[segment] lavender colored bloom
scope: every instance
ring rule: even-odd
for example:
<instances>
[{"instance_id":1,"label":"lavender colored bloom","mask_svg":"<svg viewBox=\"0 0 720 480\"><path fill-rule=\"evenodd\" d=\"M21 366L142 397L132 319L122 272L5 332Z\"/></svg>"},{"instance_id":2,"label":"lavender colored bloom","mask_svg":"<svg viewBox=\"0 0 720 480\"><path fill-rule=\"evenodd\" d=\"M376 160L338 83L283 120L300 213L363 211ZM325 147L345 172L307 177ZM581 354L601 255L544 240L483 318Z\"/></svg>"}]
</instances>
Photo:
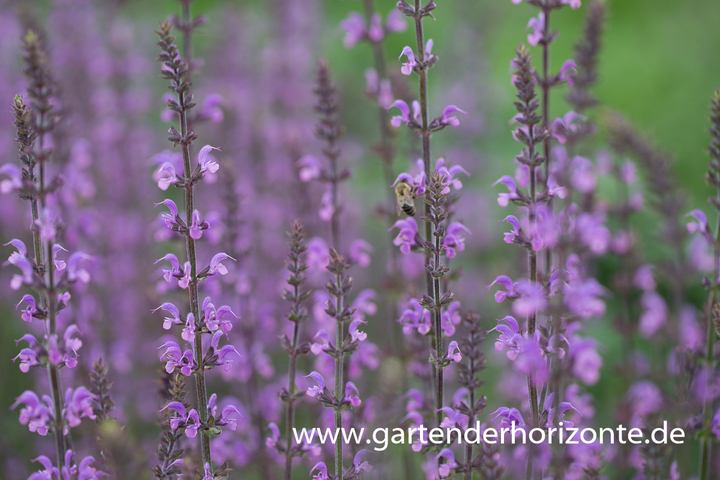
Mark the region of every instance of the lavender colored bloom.
<instances>
[{"instance_id":1,"label":"lavender colored bloom","mask_svg":"<svg viewBox=\"0 0 720 480\"><path fill-rule=\"evenodd\" d=\"M371 261L370 255L375 249L367 241L360 239L353 241L350 247L349 257L350 261L357 264L362 267L366 267L370 265Z\"/></svg>"},{"instance_id":2,"label":"lavender colored bloom","mask_svg":"<svg viewBox=\"0 0 720 480\"><path fill-rule=\"evenodd\" d=\"M366 324L368 323L360 319L354 319L351 323L348 329L348 333L349 333L353 341L362 341L366 340L367 336L365 332L358 331L359 324Z\"/></svg>"},{"instance_id":3,"label":"lavender colored bloom","mask_svg":"<svg viewBox=\"0 0 720 480\"><path fill-rule=\"evenodd\" d=\"M228 270L222 262L228 259L236 261L234 258L225 253L218 253L212 257L209 267L208 275L214 275L216 272L223 276L228 274Z\"/></svg>"},{"instance_id":4,"label":"lavender colored bloom","mask_svg":"<svg viewBox=\"0 0 720 480\"><path fill-rule=\"evenodd\" d=\"M211 342L211 346L213 350L218 357L214 365L223 365L225 371L229 371L232 365L232 361L226 358L230 353L235 353L239 357L241 356L234 346L230 345L226 345L222 347L218 348L219 339L226 334L222 331L218 331L213 334Z\"/></svg>"},{"instance_id":5,"label":"lavender colored bloom","mask_svg":"<svg viewBox=\"0 0 720 480\"><path fill-rule=\"evenodd\" d=\"M654 291L656 288L656 284L653 273L654 266L649 264L641 266L636 270L633 281L634 285L638 288L644 291Z\"/></svg>"},{"instance_id":6,"label":"lavender colored bloom","mask_svg":"<svg viewBox=\"0 0 720 480\"><path fill-rule=\"evenodd\" d=\"M28 322L32 322L34 316L40 312L37 308L35 300L32 295L27 294L22 297L20 302L15 306L16 310L22 303L26 303L29 306L26 308L21 310L22 314L21 317L23 321Z\"/></svg>"},{"instance_id":7,"label":"lavender colored bloom","mask_svg":"<svg viewBox=\"0 0 720 480\"><path fill-rule=\"evenodd\" d=\"M541 11L538 16L530 19L527 25L526 29L532 29L532 32L528 34L527 38L529 45L535 46L539 44L541 40L543 40L545 25L545 14Z\"/></svg>"},{"instance_id":8,"label":"lavender colored bloom","mask_svg":"<svg viewBox=\"0 0 720 480\"><path fill-rule=\"evenodd\" d=\"M559 74L558 77L559 80L567 83L571 88L574 84L577 72L577 68L576 63L572 60L567 60L563 65Z\"/></svg>"},{"instance_id":9,"label":"lavender colored bloom","mask_svg":"<svg viewBox=\"0 0 720 480\"><path fill-rule=\"evenodd\" d=\"M571 342L569 355L573 362L572 370L574 375L588 385L594 385L598 382L600 375L600 369L602 365L602 359L596 349L596 342L590 339Z\"/></svg>"},{"instance_id":10,"label":"lavender colored bloom","mask_svg":"<svg viewBox=\"0 0 720 480\"><path fill-rule=\"evenodd\" d=\"M299 168L299 177L302 182L307 182L319 178L322 172L322 167L318 158L312 155L305 155L298 160L296 164Z\"/></svg>"},{"instance_id":11,"label":"lavender colored bloom","mask_svg":"<svg viewBox=\"0 0 720 480\"><path fill-rule=\"evenodd\" d=\"M200 172L203 173L208 172L212 173L216 173L219 169L219 165L215 159L210 153L213 150L221 151L219 148L208 145L205 145L199 152L197 158L197 162L200 167Z\"/></svg>"},{"instance_id":12,"label":"lavender colored bloom","mask_svg":"<svg viewBox=\"0 0 720 480\"><path fill-rule=\"evenodd\" d=\"M309 374L305 378L309 377L313 379L317 382L317 385L315 386L308 387L306 394L310 397L315 398L322 394L325 388L325 383L323 377L318 372L314 371Z\"/></svg>"},{"instance_id":13,"label":"lavender colored bloom","mask_svg":"<svg viewBox=\"0 0 720 480\"><path fill-rule=\"evenodd\" d=\"M416 240L415 240L418 234L418 227L416 222L411 216L409 218L397 221L390 229L391 230L398 228L401 230L393 241L393 244L400 247L401 252L406 254L410 253L411 249L417 245Z\"/></svg>"},{"instance_id":14,"label":"lavender colored bloom","mask_svg":"<svg viewBox=\"0 0 720 480\"><path fill-rule=\"evenodd\" d=\"M514 215L509 215L499 222L499 224L506 222L510 223L513 228L512 232L504 232L504 242L509 244L516 243L520 238L521 233L520 230L520 225L518 220Z\"/></svg>"},{"instance_id":15,"label":"lavender colored bloom","mask_svg":"<svg viewBox=\"0 0 720 480\"><path fill-rule=\"evenodd\" d=\"M19 396L9 409L13 410L22 403L26 406L20 410L19 419L20 424L27 425L31 432L36 432L42 436L47 435L50 427L50 422L53 418L53 402L49 396L43 395L42 399L43 403L33 391L26 390Z\"/></svg>"},{"instance_id":16,"label":"lavender colored bloom","mask_svg":"<svg viewBox=\"0 0 720 480\"><path fill-rule=\"evenodd\" d=\"M462 355L459 348L457 341L451 341L448 346L448 358L458 363L462 360Z\"/></svg>"},{"instance_id":17,"label":"lavender colored bloom","mask_svg":"<svg viewBox=\"0 0 720 480\"><path fill-rule=\"evenodd\" d=\"M634 413L640 417L644 417L650 414L657 412L662 407L663 401L662 394L659 388L653 382L646 380L637 382L631 386L628 392L628 397L631 402Z\"/></svg>"},{"instance_id":18,"label":"lavender colored bloom","mask_svg":"<svg viewBox=\"0 0 720 480\"><path fill-rule=\"evenodd\" d=\"M565 303L569 310L578 316L585 319L593 317L599 317L603 315L605 311L605 302L599 298L605 294L605 290L595 278L589 278L579 283L574 282L566 284L565 295Z\"/></svg>"},{"instance_id":19,"label":"lavender colored bloom","mask_svg":"<svg viewBox=\"0 0 720 480\"><path fill-rule=\"evenodd\" d=\"M412 298L408 302L401 316L398 321L403 327L403 333L408 336L414 328L422 335L426 335L431 329L431 323L430 312L422 307L417 299Z\"/></svg>"},{"instance_id":20,"label":"lavender colored bloom","mask_svg":"<svg viewBox=\"0 0 720 480\"><path fill-rule=\"evenodd\" d=\"M347 382L345 386L345 395L343 400L348 403L353 407L356 408L360 406L362 402L359 396L359 391L353 382Z\"/></svg>"},{"instance_id":21,"label":"lavender colored bloom","mask_svg":"<svg viewBox=\"0 0 720 480\"><path fill-rule=\"evenodd\" d=\"M497 184L501 184L505 185L508 189L510 193L502 193L498 194L498 204L502 207L507 207L510 201L519 200L520 198L515 180L511 177L506 175L502 177L491 185L496 186Z\"/></svg>"},{"instance_id":22,"label":"lavender colored bloom","mask_svg":"<svg viewBox=\"0 0 720 480\"><path fill-rule=\"evenodd\" d=\"M496 302L501 303L507 298L513 299L518 297L519 295L515 290L515 284L510 277L504 275L500 275L489 285L487 286L488 292L496 283L505 287L506 291L497 291L494 296Z\"/></svg>"},{"instance_id":23,"label":"lavender colored bloom","mask_svg":"<svg viewBox=\"0 0 720 480\"><path fill-rule=\"evenodd\" d=\"M353 460L354 473L358 474L364 471L370 472L373 468L368 461L363 461L363 458L370 452L365 449L361 449L355 456Z\"/></svg>"},{"instance_id":24,"label":"lavender colored bloom","mask_svg":"<svg viewBox=\"0 0 720 480\"><path fill-rule=\"evenodd\" d=\"M520 333L517 321L513 316L507 316L502 319L498 319L498 325L487 333L497 331L501 333L495 343L495 350L499 352L508 349L506 354L509 360L515 360L518 356L523 338ZM500 322L504 322L508 325L504 325Z\"/></svg>"},{"instance_id":25,"label":"lavender colored bloom","mask_svg":"<svg viewBox=\"0 0 720 480\"><path fill-rule=\"evenodd\" d=\"M186 376L190 376L194 367L193 354L191 350L187 350L183 352L177 343L172 341L170 341L157 348L160 349L165 348L166 350L161 355L160 360L166 362L166 369L167 373L172 373L175 369L179 369L182 374Z\"/></svg>"},{"instance_id":26,"label":"lavender colored bloom","mask_svg":"<svg viewBox=\"0 0 720 480\"><path fill-rule=\"evenodd\" d=\"M153 175L153 179L157 182L159 188L164 191L168 189L170 185L178 183L179 179L174 165L169 162L164 162Z\"/></svg>"},{"instance_id":27,"label":"lavender colored bloom","mask_svg":"<svg viewBox=\"0 0 720 480\"><path fill-rule=\"evenodd\" d=\"M640 316L638 330L640 334L647 338L651 337L667 322L668 308L666 303L662 296L656 292L652 291L645 291L641 298L641 304L643 308L643 312Z\"/></svg>"},{"instance_id":28,"label":"lavender colored bloom","mask_svg":"<svg viewBox=\"0 0 720 480\"><path fill-rule=\"evenodd\" d=\"M327 465L323 462L318 462L309 472L312 476L312 480L330 480L327 470Z\"/></svg>"},{"instance_id":29,"label":"lavender colored bloom","mask_svg":"<svg viewBox=\"0 0 720 480\"><path fill-rule=\"evenodd\" d=\"M75 427L81 423L81 418L86 417L92 419L96 419L93 409L93 397L86 388L81 386L74 390L67 388L65 395L65 402L66 408L64 412L64 417L70 427Z\"/></svg>"},{"instance_id":30,"label":"lavender colored bloom","mask_svg":"<svg viewBox=\"0 0 720 480\"><path fill-rule=\"evenodd\" d=\"M177 325L182 324L182 322L178 308L174 304L170 303L163 303L163 304L150 312L153 313L158 310L162 309L170 313L170 317L165 317L163 324L163 329L168 330L170 329L171 325L175 324Z\"/></svg>"},{"instance_id":31,"label":"lavender colored bloom","mask_svg":"<svg viewBox=\"0 0 720 480\"><path fill-rule=\"evenodd\" d=\"M367 26L365 20L359 12L351 12L346 19L341 22L340 26L346 33L344 40L344 44L346 48L353 48L358 42L364 38L367 33Z\"/></svg>"},{"instance_id":32,"label":"lavender colored bloom","mask_svg":"<svg viewBox=\"0 0 720 480\"><path fill-rule=\"evenodd\" d=\"M439 121L439 126L444 126L451 125L456 127L459 126L459 119L453 114L457 112L462 113L467 115L467 112L460 109L454 105L450 105L445 108Z\"/></svg>"},{"instance_id":33,"label":"lavender colored bloom","mask_svg":"<svg viewBox=\"0 0 720 480\"><path fill-rule=\"evenodd\" d=\"M5 175L9 178L0 181L0 194L4 194L12 192L14 190L21 189L23 186L21 169L17 165L8 163L0 166L0 175Z\"/></svg>"},{"instance_id":34,"label":"lavender colored bloom","mask_svg":"<svg viewBox=\"0 0 720 480\"><path fill-rule=\"evenodd\" d=\"M411 127L419 127L420 109L420 104L415 100L412 105L413 109L412 117L411 118L410 108L404 100L396 100L387 108L389 109L394 107L400 109L401 115L391 117L391 125L397 128L402 124L405 124Z\"/></svg>"},{"instance_id":35,"label":"lavender colored bloom","mask_svg":"<svg viewBox=\"0 0 720 480\"><path fill-rule=\"evenodd\" d=\"M444 458L446 461L443 463L439 463L438 468L438 473L442 479L443 478L448 477L454 468L455 470L458 466L453 453L449 448L443 448L438 454L435 458L437 459Z\"/></svg>"},{"instance_id":36,"label":"lavender colored bloom","mask_svg":"<svg viewBox=\"0 0 720 480\"><path fill-rule=\"evenodd\" d=\"M399 60L403 56L407 56L407 61L403 63L401 69L401 73L406 76L411 74L414 68L421 66L416 60L414 53L411 47L405 46L403 49L401 54L398 58Z\"/></svg>"},{"instance_id":37,"label":"lavender colored bloom","mask_svg":"<svg viewBox=\"0 0 720 480\"><path fill-rule=\"evenodd\" d=\"M501 407L489 415L492 422L497 422L498 427L511 429L514 424L516 428L523 427L526 425L521 413L515 408Z\"/></svg>"},{"instance_id":38,"label":"lavender colored bloom","mask_svg":"<svg viewBox=\"0 0 720 480\"><path fill-rule=\"evenodd\" d=\"M468 233L472 235L469 229L459 222L452 222L447 228L447 232L445 237L443 240L443 244L445 247L445 251L448 258L454 258L457 251L463 251L465 248L463 233Z\"/></svg>"}]
</instances>

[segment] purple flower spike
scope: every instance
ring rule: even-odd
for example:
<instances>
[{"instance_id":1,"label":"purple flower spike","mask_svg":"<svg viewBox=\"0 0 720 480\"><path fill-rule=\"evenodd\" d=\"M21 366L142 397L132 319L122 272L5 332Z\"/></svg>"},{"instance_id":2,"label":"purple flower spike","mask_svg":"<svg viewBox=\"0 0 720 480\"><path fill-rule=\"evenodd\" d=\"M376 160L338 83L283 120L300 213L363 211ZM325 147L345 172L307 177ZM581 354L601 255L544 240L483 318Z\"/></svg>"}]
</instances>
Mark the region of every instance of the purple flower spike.
<instances>
[{"instance_id":1,"label":"purple flower spike","mask_svg":"<svg viewBox=\"0 0 720 480\"><path fill-rule=\"evenodd\" d=\"M314 398L322 394L325 388L325 383L323 377L318 372L314 371L309 374L304 378L311 377L317 382L317 386L312 386L307 389L307 396Z\"/></svg>"}]
</instances>

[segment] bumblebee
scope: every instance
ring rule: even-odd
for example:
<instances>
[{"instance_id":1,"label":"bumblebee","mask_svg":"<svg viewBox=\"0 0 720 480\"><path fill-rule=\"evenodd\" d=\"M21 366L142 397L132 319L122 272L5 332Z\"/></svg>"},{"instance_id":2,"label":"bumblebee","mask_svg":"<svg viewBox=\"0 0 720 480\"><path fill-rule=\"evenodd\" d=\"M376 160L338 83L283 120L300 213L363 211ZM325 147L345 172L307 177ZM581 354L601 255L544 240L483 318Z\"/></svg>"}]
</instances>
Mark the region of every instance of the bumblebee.
<instances>
[{"instance_id":1,"label":"bumblebee","mask_svg":"<svg viewBox=\"0 0 720 480\"><path fill-rule=\"evenodd\" d=\"M403 213L409 216L415 216L415 206L414 201L416 196L414 187L404 180L401 181L397 182L395 189L397 200L397 213L399 217Z\"/></svg>"}]
</instances>

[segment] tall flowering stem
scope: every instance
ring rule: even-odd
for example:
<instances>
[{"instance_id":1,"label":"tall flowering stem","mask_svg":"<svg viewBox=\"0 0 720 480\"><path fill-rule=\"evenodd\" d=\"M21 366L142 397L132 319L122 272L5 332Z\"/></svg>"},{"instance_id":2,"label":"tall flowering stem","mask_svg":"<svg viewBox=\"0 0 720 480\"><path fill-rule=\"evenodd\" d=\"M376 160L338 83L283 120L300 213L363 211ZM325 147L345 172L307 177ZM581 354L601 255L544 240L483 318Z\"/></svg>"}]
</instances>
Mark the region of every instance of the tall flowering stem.
<instances>
[{"instance_id":1,"label":"tall flowering stem","mask_svg":"<svg viewBox=\"0 0 720 480\"><path fill-rule=\"evenodd\" d=\"M526 46L522 45L516 51L516 57L513 62L515 71L514 84L517 90L517 97L519 101L515 104L519 113L515 120L521 125L515 131L515 137L527 146L517 158L520 163L528 167L529 171L529 194L514 200L527 207L530 229L534 230L533 225L536 220L537 200L538 202L537 169L547 160L537 150L537 146L546 140L551 134L540 124L542 118L537 114L538 104L535 93L536 83L536 76L535 69L531 66L532 59ZM531 374L528 377L529 398L532 412L533 425L538 425L539 411L537 388ZM528 254L528 278L532 285L538 281L537 253L529 242L526 246ZM534 338L536 327L536 313L533 309L527 316L528 337Z\"/></svg>"},{"instance_id":2,"label":"tall flowering stem","mask_svg":"<svg viewBox=\"0 0 720 480\"><path fill-rule=\"evenodd\" d=\"M165 415L167 420L163 426L163 431L160 443L158 447L158 460L161 462L153 468L153 473L156 478L163 479L167 478L171 479L175 479L182 471L183 462L182 457L184 451L180 445L183 435L179 429L172 429L170 425L174 418L178 417L176 411L172 410L167 410ZM169 383L165 384L165 387L161 392L168 402L174 402L183 406L186 410L190 410L190 404L185 401L185 397L187 394L187 387L182 374L178 373L170 373L168 376Z\"/></svg>"},{"instance_id":3,"label":"tall flowering stem","mask_svg":"<svg viewBox=\"0 0 720 480\"><path fill-rule=\"evenodd\" d=\"M705 360L707 369L714 372L715 364L714 351L717 343L716 334L717 325L713 323L714 312L718 303L718 292L720 288L718 284L720 256L720 89L717 89L711 99L711 114L710 118L712 125L710 131L712 139L708 152L711 158L705 180L717 190L714 196L709 198L709 202L717 211L716 232L712 233L706 221L704 234L712 244L714 256L714 270L711 282L705 282L712 286L707 309L707 330ZM712 468L712 437L710 432L713 418L712 406L708 402L706 394L703 398L703 422L706 434L702 437L700 465L700 480L709 480ZM699 226L702 230L702 220ZM709 374L707 378L713 378Z\"/></svg>"},{"instance_id":4,"label":"tall flowering stem","mask_svg":"<svg viewBox=\"0 0 720 480\"><path fill-rule=\"evenodd\" d=\"M433 296L424 296L420 303L423 307L431 312L433 316L434 342L433 362L435 366L435 403L436 417L438 425L442 422L443 415L444 379L444 368L451 363L445 355L442 319L442 310L453 302L453 294L449 290L441 295L441 284L440 279L446 275L449 270L443 263L442 257L446 248L444 241L447 231L443 224L449 215L444 205L447 200L447 194L443 193L445 187L442 174L436 172L432 176L425 199L428 213L422 218L432 227L433 241L427 241L424 246L431 258L425 267L432 280L432 288Z\"/></svg>"},{"instance_id":5,"label":"tall flowering stem","mask_svg":"<svg viewBox=\"0 0 720 480\"><path fill-rule=\"evenodd\" d=\"M311 291L302 290L303 284L307 281L304 273L308 267L301 257L307 249L304 226L297 220L293 225L290 235L290 251L286 267L289 273L288 284L290 288L283 291L283 298L292 304L288 319L293 325L292 341L283 335L282 342L289 356L288 379L288 387L280 393L280 397L286 403L285 448L285 461L284 480L290 480L292 471L292 459L296 456L303 454L303 445L293 446L292 432L295 424L295 404L305 393L297 391L296 382L297 361L299 356L307 354L309 350L309 344L299 345L300 325L308 320L308 310L302 303L310 297Z\"/></svg>"},{"instance_id":6,"label":"tall flowering stem","mask_svg":"<svg viewBox=\"0 0 720 480\"><path fill-rule=\"evenodd\" d=\"M164 191L172 184L184 190L185 219L181 219L177 206L170 198L160 202L171 212L163 215L166 226L184 237L187 258L182 268L175 254L168 254L159 260L169 262L172 268L164 270L164 279L169 282L176 278L179 288L187 290L190 312L184 317L175 305L166 302L158 308L169 312L170 316L165 318L164 329L185 323L181 337L193 347L184 352L176 342L165 342L161 359L166 362L166 372L171 373L177 368L185 376L195 375L197 406L188 412L185 406L177 402L170 402L165 408L176 411L176 415L170 419L171 430L183 429L188 438L199 434L201 458L206 475L213 470L209 438L220 433L222 425L234 430L238 424L229 415L239 412L235 406L228 405L217 415L216 394L208 398L205 375L205 371L221 365L228 371L232 363L226 356L239 353L231 345L219 346L219 340L232 329L232 320L238 318L228 306L215 307L210 297L205 297L201 310L199 299L199 283L216 274L225 275L229 272L222 262L232 257L224 253L215 254L207 267L199 271L196 250L196 242L210 226L202 220L195 204L194 188L205 176L206 172L216 173L220 167L210 153L218 148L206 145L198 153L197 166L193 168L190 159L190 146L197 137L188 126L188 113L194 106L190 83L187 79L188 65L180 56L172 34L172 24L164 21L157 32L160 39L158 43L162 51L158 59L163 62L162 77L170 81L170 89L177 96L167 102L167 107L178 115L180 131L171 126L169 140L175 145L181 145L181 175L172 162L165 162L155 174L159 187ZM203 348L203 335L211 335L211 341L206 352ZM216 478L225 474L226 468L224 464L214 472Z\"/></svg>"},{"instance_id":7,"label":"tall flowering stem","mask_svg":"<svg viewBox=\"0 0 720 480\"><path fill-rule=\"evenodd\" d=\"M28 195L31 204L33 244L35 255L34 261L37 273L44 278L41 286L40 305L46 312L46 334L50 339L57 335L56 328L57 303L53 300L57 297L55 274L55 268L49 263L53 256L53 234L44 239L39 227L43 223L49 223L51 219L40 219L38 203L43 210L43 216L50 216L46 209L47 195L60 185L48 186L47 181L47 163L51 157L51 150L46 147L47 137L52 131L59 118L53 113L50 101L56 91L44 50L36 33L29 30L23 39L25 74L29 82L28 93L32 101L31 106L35 113L32 117L32 123L28 122L30 114L19 95L15 97L13 107L20 146L20 160L27 167L29 179L34 185L36 191ZM47 366L55 417L54 433L58 468L63 463L67 446L63 433L62 414L63 406L58 365L54 362L48 361Z\"/></svg>"},{"instance_id":8,"label":"tall flowering stem","mask_svg":"<svg viewBox=\"0 0 720 480\"><path fill-rule=\"evenodd\" d=\"M338 120L337 114L339 106L337 100L337 89L330 77L327 61L323 59L319 62L317 72L317 86L314 91L318 98L315 110L319 115L320 119L316 127L316 135L326 143L323 152L330 164L330 169L327 173L325 180L329 186L331 214L330 218L331 232L333 247L338 251L341 247L339 219L340 209L339 186L342 181L348 178L351 173L347 170L340 171L338 164L338 159L341 153L338 142L344 131Z\"/></svg>"},{"instance_id":9,"label":"tall flowering stem","mask_svg":"<svg viewBox=\"0 0 720 480\"><path fill-rule=\"evenodd\" d=\"M159 59L164 62L167 69L163 71L162 76L171 81L171 89L177 96L177 102L173 104L179 116L180 133L172 126L170 130L171 135L170 139L174 145L181 144L182 162L185 182L183 186L185 194L186 225L193 224L193 214L195 207L194 185L197 181L193 176L190 157L190 146L197 137L192 131L188 131L188 117L187 112L194 106L190 89L190 83L186 81L185 76L188 71L188 66L180 57L177 48L173 43L175 39L171 34L172 25L165 21L157 33L160 39L158 43L162 50ZM185 233L185 242L187 257L190 268L188 286L190 309L195 319L200 320L199 309L197 263L195 240L188 229ZM207 390L204 369L199 367L195 374L197 399L201 422L207 422ZM209 439L207 435L200 435L200 447L203 464L211 462L211 457ZM194 335L194 359L195 365L202 366L202 335Z\"/></svg>"},{"instance_id":10,"label":"tall flowering stem","mask_svg":"<svg viewBox=\"0 0 720 480\"><path fill-rule=\"evenodd\" d=\"M63 395L59 372L62 367L73 368L77 365L78 351L82 346L77 325L68 325L60 338L57 329L57 313L66 307L70 299L69 286L78 281L86 283L90 280L89 273L80 266L90 256L80 252L73 253L66 260L60 258L65 249L56 242L63 225L53 212L56 202L52 196L63 183L59 174L50 179L47 164L53 157L50 138L59 119L53 110L52 99L55 89L48 62L37 34L29 30L23 38L25 73L28 79L28 94L31 100L32 112L19 95L14 97L12 106L22 167L11 164L0 165L0 173L10 178L0 182L0 193L14 192L31 204L33 248L31 254L21 240L14 239L7 243L16 249L6 262L20 269L22 273L13 276L10 283L11 290L17 290L24 285L31 288L38 294L39 300L27 293L18 305L28 305L22 311L22 319L29 323L40 319L44 324L44 336L39 340L27 333L18 342L28 343L12 361L20 360L19 370L26 373L34 366L47 370L51 394L39 396L28 389L17 398L11 409L24 405L20 412L20 422L27 425L30 430L45 437L51 430L55 440L56 468L48 457L42 456L35 459L45 467L45 471L34 473L31 478L53 473L59 478L59 470L77 472L81 478L96 478L104 473L88 466L95 461L89 456L76 465L69 430L79 425L84 417L95 419L92 394L84 387L68 388Z\"/></svg>"},{"instance_id":11,"label":"tall flowering stem","mask_svg":"<svg viewBox=\"0 0 720 480\"><path fill-rule=\"evenodd\" d=\"M400 110L402 115L391 118L391 123L396 127L403 123L421 137L422 151L421 174L415 179L406 173L400 175L396 181L404 181L413 185L414 193L425 194L425 214L423 218L425 226L424 240L417 232L417 227L413 219L397 222L393 227L399 227L402 222L408 227L412 227L413 233L406 229L395 241L404 238L408 245L401 247L401 251L407 253L406 248L416 244L416 235L425 251L426 265L427 300L432 301L433 308L427 309L433 311L432 332L434 336L433 345L433 357L436 361L443 357L443 338L441 314L441 301L444 296L440 294L439 278L446 273L439 258L446 231L439 227L439 223L447 218L447 212L441 213L449 188L448 183L452 181L451 177L458 171L464 171L459 165L448 170L439 159L434 169L431 160L431 135L449 125L457 126L460 122L454 114L457 112L466 113L453 105L447 106L440 117L430 120L428 115L428 85L427 70L438 62L438 57L432 54L433 40L424 41L423 18L430 17L437 6L432 0L422 7L419 0L415 0L414 6L402 0L397 5L399 10L414 21L416 37L416 53L409 45L404 48L401 55L407 58L401 69L402 74L409 75L414 72L419 77L419 102L413 102L413 113L403 100L396 100L391 106ZM443 373L439 364L435 363L434 381L435 403L438 410L443 407ZM426 183L436 181L444 185L433 193ZM442 413L437 413L438 424L442 421ZM433 231L434 221L438 230ZM434 177L437 172L440 176Z\"/></svg>"},{"instance_id":12,"label":"tall flowering stem","mask_svg":"<svg viewBox=\"0 0 720 480\"><path fill-rule=\"evenodd\" d=\"M460 352L467 363L461 362L457 364L460 385L467 390L467 400L462 400L457 410L468 417L468 428L473 428L476 421L484 411L487 399L484 395L478 396L477 390L485 383L477 377L485 368L486 360L481 348L485 335L480 315L470 310L463 318L462 323L466 331L465 335L459 345ZM472 480L474 470L481 470L483 464L483 455L473 458L473 442L468 442L465 447L465 453L464 476L465 480Z\"/></svg>"}]
</instances>

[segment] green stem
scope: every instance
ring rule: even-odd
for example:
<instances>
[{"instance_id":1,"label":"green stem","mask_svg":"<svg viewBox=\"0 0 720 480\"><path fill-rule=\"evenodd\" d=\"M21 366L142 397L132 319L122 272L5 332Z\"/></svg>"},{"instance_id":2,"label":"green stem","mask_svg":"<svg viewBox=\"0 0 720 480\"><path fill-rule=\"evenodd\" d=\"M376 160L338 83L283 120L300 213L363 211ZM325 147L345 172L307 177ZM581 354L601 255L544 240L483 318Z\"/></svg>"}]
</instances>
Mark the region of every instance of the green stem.
<instances>
[{"instance_id":1,"label":"green stem","mask_svg":"<svg viewBox=\"0 0 720 480\"><path fill-rule=\"evenodd\" d=\"M290 355L289 364L288 387L288 393L290 397L288 401L286 412L286 447L284 479L290 480L292 471L292 460L293 456L291 451L292 443L292 429L294 425L294 396L296 388L295 382L297 358L297 346L299 335L299 322L294 320L292 347L292 352ZM294 286L295 294L295 298L298 298L298 285Z\"/></svg>"},{"instance_id":2,"label":"green stem","mask_svg":"<svg viewBox=\"0 0 720 480\"><path fill-rule=\"evenodd\" d=\"M197 332L193 339L194 361L197 369L195 375L196 392L198 404L198 411L202 425L208 422L207 391L203 361L203 344L202 333ZM200 328L199 302L196 248L195 241L188 230L185 236L186 242L186 253L191 270L190 275L190 281L188 286L190 309L195 319L196 331ZM181 148L184 168L184 174L186 179L185 190L186 225L192 225L192 216L195 209L194 202L194 186L190 180L192 173L190 158L189 146L183 143ZM200 447L203 466L206 462L212 468L209 437L202 431L200 436ZM181 135L186 138L188 130L185 93L179 94Z\"/></svg>"},{"instance_id":3,"label":"green stem","mask_svg":"<svg viewBox=\"0 0 720 480\"><path fill-rule=\"evenodd\" d=\"M712 452L712 437L710 433L710 429L712 420L712 411L704 395L703 402L703 420L705 433L702 438L701 445L700 470L700 480L709 480L712 468L711 462ZM707 339L705 361L707 370L714 368L714 349L716 341L716 336L713 319L713 308L717 301L717 286L714 286L709 299L707 322ZM719 272L720 250L720 215L719 213L716 229L716 236L714 248L714 270L713 283L717 280ZM705 388L708 388L707 383L707 379ZM720 198L720 192L717 197Z\"/></svg>"},{"instance_id":4,"label":"green stem","mask_svg":"<svg viewBox=\"0 0 720 480\"><path fill-rule=\"evenodd\" d=\"M336 322L336 347L339 352L335 360L335 396L338 404L335 408L334 417L334 426L336 432L340 432L340 436L336 439L335 446L335 475L338 480L343 480L343 463L342 424L342 406L340 403L344 397L343 379L344 373L344 356L343 345L344 335L343 300L343 296L340 292L336 298L336 308L338 319ZM341 274L336 274L336 286L341 293L342 283Z\"/></svg>"}]
</instances>

